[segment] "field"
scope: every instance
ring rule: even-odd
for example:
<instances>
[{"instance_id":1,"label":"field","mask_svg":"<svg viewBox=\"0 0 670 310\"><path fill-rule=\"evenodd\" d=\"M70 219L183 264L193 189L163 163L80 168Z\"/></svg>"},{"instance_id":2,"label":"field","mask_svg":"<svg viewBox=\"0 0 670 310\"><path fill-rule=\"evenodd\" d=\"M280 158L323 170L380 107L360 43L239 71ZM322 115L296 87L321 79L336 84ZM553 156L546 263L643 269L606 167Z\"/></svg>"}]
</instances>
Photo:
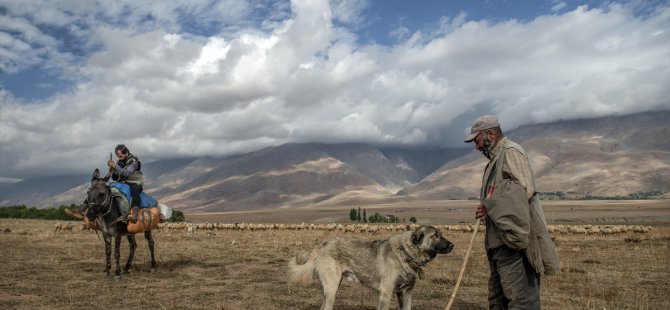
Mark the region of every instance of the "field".
<instances>
[{"instance_id":1,"label":"field","mask_svg":"<svg viewBox=\"0 0 670 310\"><path fill-rule=\"evenodd\" d=\"M474 223L474 210L479 201L469 201L449 200L447 201L401 201L384 204L374 204L334 207L264 210L245 212L191 213L187 215L187 220L200 222L257 223L328 223L332 222L343 223L349 222L349 212L351 208L366 209L368 217L376 212L382 215L389 214L408 221L412 217L418 218L420 224L432 225L443 224ZM580 201L561 200L563 201L543 201L542 204L548 224L629 224L652 223L670 223L670 200L610 200L598 201L594 200Z\"/></svg>"},{"instance_id":2,"label":"field","mask_svg":"<svg viewBox=\"0 0 670 310\"><path fill-rule=\"evenodd\" d=\"M295 286L287 284L284 273L287 260L300 250L308 248L331 236L345 234L354 238L373 240L387 238L391 233L347 233L312 230L269 230L265 231L199 230L192 234L182 231L161 230L154 233L159 271L149 274L148 247L143 237L138 236L138 248L131 274L124 275L120 281L104 275L104 245L93 232L72 231L54 232L56 221L0 219L0 309L258 309L318 309L322 298L320 285L316 282L307 286ZM613 205L590 207L608 209L612 217L601 214L595 217L598 223L604 218L617 219L626 223L643 222L654 229L647 233L593 234L554 234L562 266L561 275L542 278L542 299L544 309L670 309L670 223L663 219L668 216L668 205L662 204L657 208L642 204L637 215L629 217L630 204L624 207ZM457 246L451 254L437 257L425 270L424 278L418 281L413 298L414 309L444 309L455 283L471 233L447 231L444 235ZM468 268L453 309L485 309L488 268L483 248L483 233L476 238ZM344 281L336 299L335 309L376 309L377 292ZM554 216L555 223L584 222L587 216L578 217L580 206L567 216ZM452 213L464 212L464 221L471 221L469 206L459 212L454 205ZM127 243L124 238L122 249L122 264L127 254ZM270 223L282 218L265 215ZM322 218L335 216L322 209ZM187 216L191 220L203 215ZM246 219L256 216L247 214Z\"/></svg>"}]
</instances>

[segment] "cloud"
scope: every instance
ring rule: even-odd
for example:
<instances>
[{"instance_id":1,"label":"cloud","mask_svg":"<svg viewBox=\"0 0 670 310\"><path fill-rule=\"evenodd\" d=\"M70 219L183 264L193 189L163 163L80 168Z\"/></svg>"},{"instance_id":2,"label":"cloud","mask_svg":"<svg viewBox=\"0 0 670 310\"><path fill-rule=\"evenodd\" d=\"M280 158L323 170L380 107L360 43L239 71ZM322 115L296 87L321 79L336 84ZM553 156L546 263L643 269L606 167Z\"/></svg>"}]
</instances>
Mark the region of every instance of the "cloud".
<instances>
[{"instance_id":1,"label":"cloud","mask_svg":"<svg viewBox=\"0 0 670 310\"><path fill-rule=\"evenodd\" d=\"M551 11L554 12L558 12L565 8L568 5L565 2L561 1L562 2L557 2L551 7Z\"/></svg>"},{"instance_id":2,"label":"cloud","mask_svg":"<svg viewBox=\"0 0 670 310\"><path fill-rule=\"evenodd\" d=\"M35 9L39 1L26 1L26 7L9 5L7 17L0 18L0 53L17 56L2 59L3 70L42 66L54 60L78 81L75 87L41 102L24 103L0 88L0 177L17 178L46 174L87 172L104 165L106 155L116 144L125 143L145 161L172 157L234 154L289 142L362 142L393 145L461 146L464 130L478 114L497 114L506 130L529 123L669 109L670 61L669 6L661 6L642 16L623 5L603 9L582 7L556 15L539 16L528 22L468 20L466 13L436 21L435 33L399 33L397 45L358 44L356 29L364 26L366 3L295 0L288 7L274 2L264 6L243 1L198 1L140 4L133 1L107 2L80 6L64 4L58 8ZM60 26L70 30L69 38L87 47L74 53L62 52L64 43L51 31Z\"/></svg>"}]
</instances>

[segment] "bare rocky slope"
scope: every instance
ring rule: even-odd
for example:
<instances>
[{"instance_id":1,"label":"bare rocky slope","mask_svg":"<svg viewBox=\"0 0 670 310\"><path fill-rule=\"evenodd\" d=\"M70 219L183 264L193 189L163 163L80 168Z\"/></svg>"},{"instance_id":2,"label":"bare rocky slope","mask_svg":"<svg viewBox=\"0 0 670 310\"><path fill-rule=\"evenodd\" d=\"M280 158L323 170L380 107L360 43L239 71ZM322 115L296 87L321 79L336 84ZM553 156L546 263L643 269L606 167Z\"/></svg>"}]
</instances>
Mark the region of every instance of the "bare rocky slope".
<instances>
[{"instance_id":1,"label":"bare rocky slope","mask_svg":"<svg viewBox=\"0 0 670 310\"><path fill-rule=\"evenodd\" d=\"M534 170L536 174L537 190L541 192L561 192L578 197L587 195L598 196L625 196L632 193L658 191L666 193L670 190L670 112L665 111L589 120L577 120L535 125L523 126L509 133L508 137L522 145L528 153ZM473 150L470 154L449 162L420 182L399 192L400 195L425 199L450 199L470 197L477 197L481 183L481 175L487 161L479 152Z\"/></svg>"},{"instance_id":2,"label":"bare rocky slope","mask_svg":"<svg viewBox=\"0 0 670 310\"><path fill-rule=\"evenodd\" d=\"M210 157L164 160L143 164L146 191L168 205L188 211L219 211L342 205L359 205L402 200L429 199L459 199L477 196L486 159L468 145L461 149L386 148L363 144L336 144L305 143L280 145L245 154L221 158ZM507 133L508 137L526 147L536 173L538 190L542 192L562 192L575 196L586 195L611 196L653 191L670 192L670 111L657 112L586 120L576 120L523 126ZM43 208L82 202L89 176L31 179L0 187L0 205L24 204Z\"/></svg>"}]
</instances>

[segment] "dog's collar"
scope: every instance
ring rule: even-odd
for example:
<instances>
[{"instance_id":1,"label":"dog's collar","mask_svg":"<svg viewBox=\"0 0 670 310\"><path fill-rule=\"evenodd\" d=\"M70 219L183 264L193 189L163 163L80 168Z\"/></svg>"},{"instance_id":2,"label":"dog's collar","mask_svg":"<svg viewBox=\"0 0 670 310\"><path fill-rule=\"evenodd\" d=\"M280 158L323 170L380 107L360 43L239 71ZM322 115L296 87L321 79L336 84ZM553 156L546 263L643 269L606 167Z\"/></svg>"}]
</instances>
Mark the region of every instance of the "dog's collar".
<instances>
[{"instance_id":1,"label":"dog's collar","mask_svg":"<svg viewBox=\"0 0 670 310\"><path fill-rule=\"evenodd\" d=\"M409 253L407 251L402 245L398 248L404 253L406 257L404 261L419 277L421 279L423 275L423 271L422 268L426 266L426 263L418 262L414 259L414 256L413 256Z\"/></svg>"},{"instance_id":2,"label":"dog's collar","mask_svg":"<svg viewBox=\"0 0 670 310\"><path fill-rule=\"evenodd\" d=\"M424 264L423 266L418 264L411 258L406 258L405 261L412 270L418 275L420 279L422 279L423 273L422 267L426 266Z\"/></svg>"}]
</instances>

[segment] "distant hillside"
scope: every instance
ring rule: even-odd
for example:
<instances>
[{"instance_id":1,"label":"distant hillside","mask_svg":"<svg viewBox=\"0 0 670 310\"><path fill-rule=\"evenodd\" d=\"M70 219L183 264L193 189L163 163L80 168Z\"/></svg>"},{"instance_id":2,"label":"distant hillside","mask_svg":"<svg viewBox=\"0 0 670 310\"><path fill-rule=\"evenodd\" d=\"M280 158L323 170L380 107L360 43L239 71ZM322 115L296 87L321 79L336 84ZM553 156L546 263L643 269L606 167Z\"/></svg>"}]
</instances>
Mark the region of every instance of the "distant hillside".
<instances>
[{"instance_id":1,"label":"distant hillside","mask_svg":"<svg viewBox=\"0 0 670 310\"><path fill-rule=\"evenodd\" d=\"M61 205L78 204L84 200L87 187L92 175L87 175L53 176L49 177L33 178L10 184L4 183L0 188L0 206L5 206L23 204L40 208L53 207L57 207ZM166 160L143 164L142 170L147 175L160 175L170 171L193 161L195 159L177 159L175 160ZM95 170L92 168L91 173Z\"/></svg>"},{"instance_id":2,"label":"distant hillside","mask_svg":"<svg viewBox=\"0 0 670 310\"><path fill-rule=\"evenodd\" d=\"M157 197L161 202L188 210L212 211L229 210L243 210L269 208L297 207L334 202L378 199L391 196L404 187L418 182L449 160L463 155L467 150L380 148L363 144L336 144L304 143L300 144L288 144L220 159L210 158L166 160L143 164L145 179L145 191ZM85 181L45 196L35 203L39 207L52 207L64 204L79 203L83 200L89 177L83 177Z\"/></svg>"},{"instance_id":3,"label":"distant hillside","mask_svg":"<svg viewBox=\"0 0 670 310\"><path fill-rule=\"evenodd\" d=\"M210 157L164 160L143 164L146 191L168 205L188 211L248 210L270 208L291 208L308 206L361 205L395 200L436 199L457 199L477 196L486 159L470 145L464 144L462 149L384 148L363 144L293 143L224 158ZM562 192L575 195L611 196L653 191L670 192L670 111L585 120L564 121L547 124L526 125L505 134L526 148L536 172L538 192ZM81 176L41 178L0 186L0 205L24 204L43 208L82 202L91 176Z\"/></svg>"},{"instance_id":4,"label":"distant hillside","mask_svg":"<svg viewBox=\"0 0 670 310\"><path fill-rule=\"evenodd\" d=\"M578 120L536 125L523 126L507 134L510 139L521 144L529 154L536 175L538 192L552 192L559 191L581 195L613 196L639 192L659 191L670 192L670 111L615 117L610 117L591 120ZM473 150L470 154L448 163L420 182L399 192L399 195L429 199L441 199L477 197L481 182L481 176L487 161L479 152Z\"/></svg>"},{"instance_id":5,"label":"distant hillside","mask_svg":"<svg viewBox=\"0 0 670 310\"><path fill-rule=\"evenodd\" d=\"M166 203L196 210L232 210L270 208L297 207L321 203L343 195L383 197L393 195L399 190L424 178L429 172L426 167L438 167L448 160L447 151L405 152L398 150L382 150L369 145L359 144L330 144L308 143L306 144L287 144L209 163L205 169L200 162L197 169L190 165L183 168L200 172L191 175L190 181L182 182L175 186L164 185L157 192ZM172 179L183 179L172 175ZM390 158L384 154L390 154Z\"/></svg>"},{"instance_id":6,"label":"distant hillside","mask_svg":"<svg viewBox=\"0 0 670 310\"><path fill-rule=\"evenodd\" d=\"M23 204L27 206L33 206L44 200L67 191L76 186L90 180L90 176L80 175L73 175L69 176L58 176L28 179L15 183L9 184L5 183L0 188L0 206L6 206Z\"/></svg>"}]
</instances>

